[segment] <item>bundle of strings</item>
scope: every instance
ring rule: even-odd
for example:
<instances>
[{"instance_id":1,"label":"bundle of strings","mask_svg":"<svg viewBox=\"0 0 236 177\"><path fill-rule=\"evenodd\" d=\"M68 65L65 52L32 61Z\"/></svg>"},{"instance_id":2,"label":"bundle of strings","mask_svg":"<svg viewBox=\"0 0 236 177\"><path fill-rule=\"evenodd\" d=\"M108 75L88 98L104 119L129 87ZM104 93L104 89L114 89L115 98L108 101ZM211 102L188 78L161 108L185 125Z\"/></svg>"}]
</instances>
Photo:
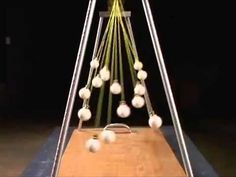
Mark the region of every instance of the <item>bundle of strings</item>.
<instances>
[{"instance_id":1,"label":"bundle of strings","mask_svg":"<svg viewBox=\"0 0 236 177\"><path fill-rule=\"evenodd\" d=\"M142 64L139 60L132 29L130 19L123 16L124 10L122 0L113 0L108 21L97 51L96 57L91 60L99 63L99 66L93 67L91 65L88 78L87 83L85 87L87 89L92 93L94 87L92 83L93 78L99 78L104 81L101 86L97 105L97 109L95 121L95 127L99 127L101 121L102 111L104 99L105 85L106 81L110 80L110 91L108 96L107 119L107 124L111 123L112 116L112 112L113 94L120 94L120 105L123 108L129 109L126 104L126 100L124 80L124 75L123 62L128 62L131 78L134 89L138 84L146 89L145 80L147 76L146 72L142 70ZM153 112L150 100L147 93L140 95L145 97L146 105L149 113ZM85 99L84 98L83 107L89 107L90 96ZM119 116L125 118L129 116L130 111L128 109L129 113L119 113L118 106L117 112ZM122 56L122 44L124 45L126 53ZM134 66L136 63L140 64L135 70Z\"/></svg>"}]
</instances>

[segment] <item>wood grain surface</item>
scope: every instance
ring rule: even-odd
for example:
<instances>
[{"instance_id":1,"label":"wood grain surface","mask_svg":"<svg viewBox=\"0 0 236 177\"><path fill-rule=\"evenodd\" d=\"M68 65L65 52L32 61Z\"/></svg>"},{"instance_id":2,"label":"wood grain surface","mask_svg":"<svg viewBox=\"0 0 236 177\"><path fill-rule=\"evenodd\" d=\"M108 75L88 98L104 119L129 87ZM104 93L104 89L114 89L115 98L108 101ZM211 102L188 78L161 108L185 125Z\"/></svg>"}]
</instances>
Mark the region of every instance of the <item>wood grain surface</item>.
<instances>
[{"instance_id":1,"label":"wood grain surface","mask_svg":"<svg viewBox=\"0 0 236 177\"><path fill-rule=\"evenodd\" d=\"M185 173L175 156L173 152L160 131L155 132L149 128L136 128L130 135L129 133L123 134L117 134L117 141L111 144L105 144L103 143L100 151L96 153L91 153L86 150L85 146L85 142L95 134L99 134L102 130L94 129L85 129L81 131L74 130L66 149L63 155L59 173L59 177L186 177Z\"/></svg>"}]
</instances>

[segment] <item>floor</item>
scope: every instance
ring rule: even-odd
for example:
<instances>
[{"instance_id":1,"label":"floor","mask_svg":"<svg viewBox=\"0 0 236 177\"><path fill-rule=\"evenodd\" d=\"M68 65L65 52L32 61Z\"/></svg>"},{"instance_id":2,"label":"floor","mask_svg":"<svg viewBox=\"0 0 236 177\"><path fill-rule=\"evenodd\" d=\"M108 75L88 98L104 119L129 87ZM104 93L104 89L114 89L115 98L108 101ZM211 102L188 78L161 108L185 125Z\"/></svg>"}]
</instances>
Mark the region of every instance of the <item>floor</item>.
<instances>
[{"instance_id":1,"label":"floor","mask_svg":"<svg viewBox=\"0 0 236 177\"><path fill-rule=\"evenodd\" d=\"M223 119L213 119L210 121L202 120L202 125L201 129L197 130L189 130L188 133L191 139L200 151L221 177L236 177L236 141L236 124L229 120Z\"/></svg>"},{"instance_id":2,"label":"floor","mask_svg":"<svg viewBox=\"0 0 236 177\"><path fill-rule=\"evenodd\" d=\"M52 131L53 130L53 126L47 123L43 122L36 122L38 121L33 122L26 120L22 119L18 119L13 123L5 122L1 121L0 128L0 171L1 177L19 177L23 171L33 158L40 149L41 145L45 142Z\"/></svg>"},{"instance_id":3,"label":"floor","mask_svg":"<svg viewBox=\"0 0 236 177\"><path fill-rule=\"evenodd\" d=\"M56 122L49 119L34 119L34 122L27 119L13 119L14 123L11 121L1 118L0 119L0 176L5 177L19 177L23 171L33 158L52 131L55 126ZM236 171L235 167L236 161L235 154L236 156L236 134L235 125L226 120L217 119L213 124L206 121L201 128L201 130L192 128L192 129L185 130L189 136L209 162L210 162L215 170L223 177L232 177L236 176Z\"/></svg>"}]
</instances>

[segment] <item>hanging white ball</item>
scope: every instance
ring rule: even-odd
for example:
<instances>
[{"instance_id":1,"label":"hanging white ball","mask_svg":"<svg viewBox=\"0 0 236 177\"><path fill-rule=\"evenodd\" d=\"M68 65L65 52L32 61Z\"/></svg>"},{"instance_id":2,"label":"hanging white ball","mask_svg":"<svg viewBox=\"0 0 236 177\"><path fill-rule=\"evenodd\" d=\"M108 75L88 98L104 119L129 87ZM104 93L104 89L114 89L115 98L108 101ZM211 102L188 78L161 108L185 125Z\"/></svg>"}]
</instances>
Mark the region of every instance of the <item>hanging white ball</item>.
<instances>
[{"instance_id":1,"label":"hanging white ball","mask_svg":"<svg viewBox=\"0 0 236 177\"><path fill-rule=\"evenodd\" d=\"M116 138L116 135L114 131L106 130L105 130L101 132L100 136L102 141L106 143L111 143L115 142Z\"/></svg>"},{"instance_id":2,"label":"hanging white ball","mask_svg":"<svg viewBox=\"0 0 236 177\"><path fill-rule=\"evenodd\" d=\"M139 83L137 83L134 89L134 93L138 95L144 95L146 91L145 87L141 84Z\"/></svg>"},{"instance_id":3,"label":"hanging white ball","mask_svg":"<svg viewBox=\"0 0 236 177\"><path fill-rule=\"evenodd\" d=\"M136 60L134 64L134 69L136 70L140 70L144 67L143 66L142 62L141 62L137 60Z\"/></svg>"},{"instance_id":4,"label":"hanging white ball","mask_svg":"<svg viewBox=\"0 0 236 177\"><path fill-rule=\"evenodd\" d=\"M155 114L153 115L151 115L149 119L149 123L148 121L150 127L154 129L155 130L159 129L162 125L162 119L158 116Z\"/></svg>"},{"instance_id":5,"label":"hanging white ball","mask_svg":"<svg viewBox=\"0 0 236 177\"><path fill-rule=\"evenodd\" d=\"M132 103L133 107L137 108L141 108L145 105L145 101L144 98L138 95L135 95L133 99L132 98Z\"/></svg>"},{"instance_id":6,"label":"hanging white ball","mask_svg":"<svg viewBox=\"0 0 236 177\"><path fill-rule=\"evenodd\" d=\"M90 63L90 67L94 69L98 68L99 66L99 62L97 58L93 59Z\"/></svg>"},{"instance_id":7,"label":"hanging white ball","mask_svg":"<svg viewBox=\"0 0 236 177\"><path fill-rule=\"evenodd\" d=\"M92 86L96 88L100 88L101 87L103 83L102 79L98 76L97 76L93 78L92 82Z\"/></svg>"},{"instance_id":8,"label":"hanging white ball","mask_svg":"<svg viewBox=\"0 0 236 177\"><path fill-rule=\"evenodd\" d=\"M92 116L91 112L88 108L84 107L82 108L78 111L78 115L79 119L81 119L83 121L88 121L91 117Z\"/></svg>"},{"instance_id":9,"label":"hanging white ball","mask_svg":"<svg viewBox=\"0 0 236 177\"><path fill-rule=\"evenodd\" d=\"M79 94L80 98L85 99L89 99L91 95L91 91L87 88L83 87L85 88L83 88L79 90Z\"/></svg>"},{"instance_id":10,"label":"hanging white ball","mask_svg":"<svg viewBox=\"0 0 236 177\"><path fill-rule=\"evenodd\" d=\"M129 107L126 103L122 103L122 105L121 103L117 109L117 112L118 116L122 118L126 118L130 115L131 111Z\"/></svg>"},{"instance_id":11,"label":"hanging white ball","mask_svg":"<svg viewBox=\"0 0 236 177\"><path fill-rule=\"evenodd\" d=\"M137 77L139 78L137 79L144 80L147 78L147 72L143 70L139 70L141 71L138 71Z\"/></svg>"},{"instance_id":12,"label":"hanging white ball","mask_svg":"<svg viewBox=\"0 0 236 177\"><path fill-rule=\"evenodd\" d=\"M116 81L115 80L111 86L110 85L110 90L112 94L120 94L122 89L120 84Z\"/></svg>"},{"instance_id":13,"label":"hanging white ball","mask_svg":"<svg viewBox=\"0 0 236 177\"><path fill-rule=\"evenodd\" d=\"M87 139L85 146L88 151L94 153L98 152L101 148L101 144L99 140L97 139L92 138L88 140Z\"/></svg>"},{"instance_id":14,"label":"hanging white ball","mask_svg":"<svg viewBox=\"0 0 236 177\"><path fill-rule=\"evenodd\" d=\"M106 68L108 67L103 67L100 71L99 73L102 80L104 81L108 81L110 78L110 71Z\"/></svg>"}]
</instances>

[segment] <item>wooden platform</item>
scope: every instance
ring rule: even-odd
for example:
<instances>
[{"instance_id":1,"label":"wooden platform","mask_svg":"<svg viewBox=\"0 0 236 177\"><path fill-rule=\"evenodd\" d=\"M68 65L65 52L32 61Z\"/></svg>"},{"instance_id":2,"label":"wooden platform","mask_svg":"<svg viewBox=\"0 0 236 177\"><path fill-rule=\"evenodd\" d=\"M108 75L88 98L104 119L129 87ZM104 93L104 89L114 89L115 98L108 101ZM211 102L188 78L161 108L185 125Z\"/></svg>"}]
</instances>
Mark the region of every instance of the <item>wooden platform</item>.
<instances>
[{"instance_id":1,"label":"wooden platform","mask_svg":"<svg viewBox=\"0 0 236 177\"><path fill-rule=\"evenodd\" d=\"M184 177L186 176L183 169L176 158L170 147L167 143L161 132L155 132L148 128L141 128L137 129L133 129L136 133L126 134L118 134L116 143L109 144L102 144L102 147L100 151L96 153L90 153L85 148L85 143L87 139L91 138L94 133L99 133L99 130L92 129L88 129L81 131L74 130L63 156L59 174L60 177L166 177Z\"/></svg>"}]
</instances>

